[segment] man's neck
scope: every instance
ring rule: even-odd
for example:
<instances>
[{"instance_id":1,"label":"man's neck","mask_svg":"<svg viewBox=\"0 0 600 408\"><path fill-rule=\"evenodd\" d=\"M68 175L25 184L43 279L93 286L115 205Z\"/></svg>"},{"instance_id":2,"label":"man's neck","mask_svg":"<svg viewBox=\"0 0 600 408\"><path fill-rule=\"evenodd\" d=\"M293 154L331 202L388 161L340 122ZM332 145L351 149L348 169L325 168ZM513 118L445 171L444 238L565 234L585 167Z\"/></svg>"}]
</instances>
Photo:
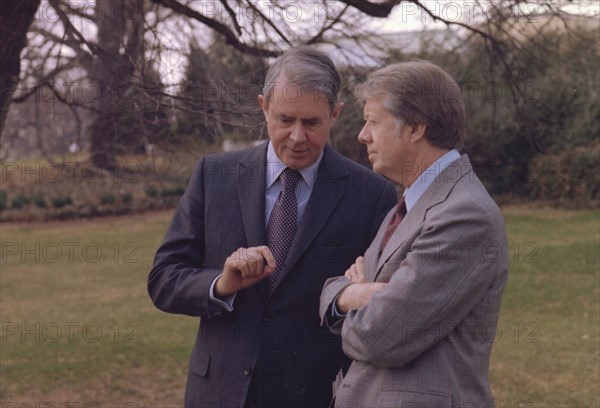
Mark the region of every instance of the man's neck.
<instances>
[{"instance_id":1,"label":"man's neck","mask_svg":"<svg viewBox=\"0 0 600 408\"><path fill-rule=\"evenodd\" d=\"M416 156L415 163L416 172L407 174L405 174L405 179L402 184L405 188L409 188L421 175L427 169L440 158L444 155L451 150L446 148L441 148L430 146L421 153Z\"/></svg>"}]
</instances>

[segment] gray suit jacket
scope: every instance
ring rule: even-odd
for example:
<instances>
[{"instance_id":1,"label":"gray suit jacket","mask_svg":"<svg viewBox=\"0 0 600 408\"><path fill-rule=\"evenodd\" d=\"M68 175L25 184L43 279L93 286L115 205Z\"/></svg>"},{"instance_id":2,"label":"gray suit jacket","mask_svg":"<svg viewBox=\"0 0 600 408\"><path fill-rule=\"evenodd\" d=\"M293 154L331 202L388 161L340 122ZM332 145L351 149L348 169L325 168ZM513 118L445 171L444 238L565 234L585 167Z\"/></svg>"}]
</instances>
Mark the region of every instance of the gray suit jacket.
<instances>
[{"instance_id":1,"label":"gray suit jacket","mask_svg":"<svg viewBox=\"0 0 600 408\"><path fill-rule=\"evenodd\" d=\"M239 247L265 245L265 188L266 144L241 151L207 156L200 160L181 199L149 275L148 290L155 305L163 311L201 317L199 331L191 354L185 401L186 407L242 408L251 382L255 384L257 405L261 407L327 407L332 397L331 384L344 359L339 339L319 324L318 310L320 293L326 279L343 274L347 267L366 250L384 216L396 201L394 186L365 168L345 158L326 145L311 195L288 254L285 268L280 272L275 289L268 295L265 280L236 294L233 312L221 312L209 299L209 286L221 272L226 258Z\"/></svg>"},{"instance_id":2,"label":"gray suit jacket","mask_svg":"<svg viewBox=\"0 0 600 408\"><path fill-rule=\"evenodd\" d=\"M357 310L350 311L344 319L333 324L329 329L341 335L344 353L354 361L336 393L336 407L359 407L398 408L402 407L435 408L494 406L488 382L488 366L499 314L502 294L508 276L508 253L506 233L501 213L473 171L467 156L462 156L441 173L406 215L381 254L380 249L384 231L392 215L388 213L365 256L364 272L367 281L387 282L388 286L375 294L369 303ZM338 293L350 283L345 277L327 280L321 297L320 310L323 326L329 321L325 317Z\"/></svg>"}]
</instances>

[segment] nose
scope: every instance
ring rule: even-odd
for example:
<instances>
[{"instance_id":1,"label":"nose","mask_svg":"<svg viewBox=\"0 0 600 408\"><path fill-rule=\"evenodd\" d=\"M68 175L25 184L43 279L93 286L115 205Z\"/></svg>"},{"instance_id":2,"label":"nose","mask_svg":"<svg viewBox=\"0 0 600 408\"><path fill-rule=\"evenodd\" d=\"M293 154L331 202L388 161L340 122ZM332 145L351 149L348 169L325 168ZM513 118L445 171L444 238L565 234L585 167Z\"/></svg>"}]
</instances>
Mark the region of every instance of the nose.
<instances>
[{"instance_id":1,"label":"nose","mask_svg":"<svg viewBox=\"0 0 600 408\"><path fill-rule=\"evenodd\" d=\"M296 124L295 124L291 130L290 137L291 140L296 144L304 142L306 139L306 133L304 127L301 122Z\"/></svg>"},{"instance_id":2,"label":"nose","mask_svg":"<svg viewBox=\"0 0 600 408\"><path fill-rule=\"evenodd\" d=\"M370 132L367 128L367 124L365 124L361 130L357 138L360 143L365 144L370 143L372 140Z\"/></svg>"}]
</instances>

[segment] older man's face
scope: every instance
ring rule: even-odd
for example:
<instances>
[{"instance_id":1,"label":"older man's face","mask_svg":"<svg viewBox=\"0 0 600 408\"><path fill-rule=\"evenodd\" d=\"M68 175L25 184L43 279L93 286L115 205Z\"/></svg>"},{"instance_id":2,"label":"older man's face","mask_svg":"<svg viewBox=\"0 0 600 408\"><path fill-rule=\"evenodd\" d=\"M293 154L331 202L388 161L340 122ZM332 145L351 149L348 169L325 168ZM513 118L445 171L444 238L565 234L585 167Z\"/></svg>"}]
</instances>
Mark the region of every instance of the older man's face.
<instances>
[{"instance_id":1,"label":"older man's face","mask_svg":"<svg viewBox=\"0 0 600 408\"><path fill-rule=\"evenodd\" d=\"M259 95L259 102L264 113L267 125L268 134L278 157L289 167L295 169L302 169L314 163L319 157L328 139L330 131L342 110L344 104L338 104L332 113L325 95L320 92L301 90L296 86L281 81L274 88L270 103L265 96Z\"/></svg>"},{"instance_id":2,"label":"older man's face","mask_svg":"<svg viewBox=\"0 0 600 408\"><path fill-rule=\"evenodd\" d=\"M369 160L372 164L374 172L383 175L398 184L404 184L406 178L404 173L414 164L415 154L415 146L410 141L411 127L404 124L398 125L397 119L384 108L383 101L378 98L371 98L366 101L364 109L364 118L366 122L357 139L366 146Z\"/></svg>"}]
</instances>

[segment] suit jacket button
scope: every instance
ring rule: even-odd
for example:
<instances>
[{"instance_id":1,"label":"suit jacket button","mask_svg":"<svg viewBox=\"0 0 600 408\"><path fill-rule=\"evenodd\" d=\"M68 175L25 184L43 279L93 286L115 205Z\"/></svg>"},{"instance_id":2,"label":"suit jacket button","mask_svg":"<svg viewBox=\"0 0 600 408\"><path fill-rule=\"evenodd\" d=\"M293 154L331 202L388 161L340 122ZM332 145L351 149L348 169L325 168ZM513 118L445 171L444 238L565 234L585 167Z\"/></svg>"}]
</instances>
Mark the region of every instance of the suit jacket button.
<instances>
[{"instance_id":1,"label":"suit jacket button","mask_svg":"<svg viewBox=\"0 0 600 408\"><path fill-rule=\"evenodd\" d=\"M249 368L245 368L243 371L243 372L245 376L249 376L251 371Z\"/></svg>"}]
</instances>

